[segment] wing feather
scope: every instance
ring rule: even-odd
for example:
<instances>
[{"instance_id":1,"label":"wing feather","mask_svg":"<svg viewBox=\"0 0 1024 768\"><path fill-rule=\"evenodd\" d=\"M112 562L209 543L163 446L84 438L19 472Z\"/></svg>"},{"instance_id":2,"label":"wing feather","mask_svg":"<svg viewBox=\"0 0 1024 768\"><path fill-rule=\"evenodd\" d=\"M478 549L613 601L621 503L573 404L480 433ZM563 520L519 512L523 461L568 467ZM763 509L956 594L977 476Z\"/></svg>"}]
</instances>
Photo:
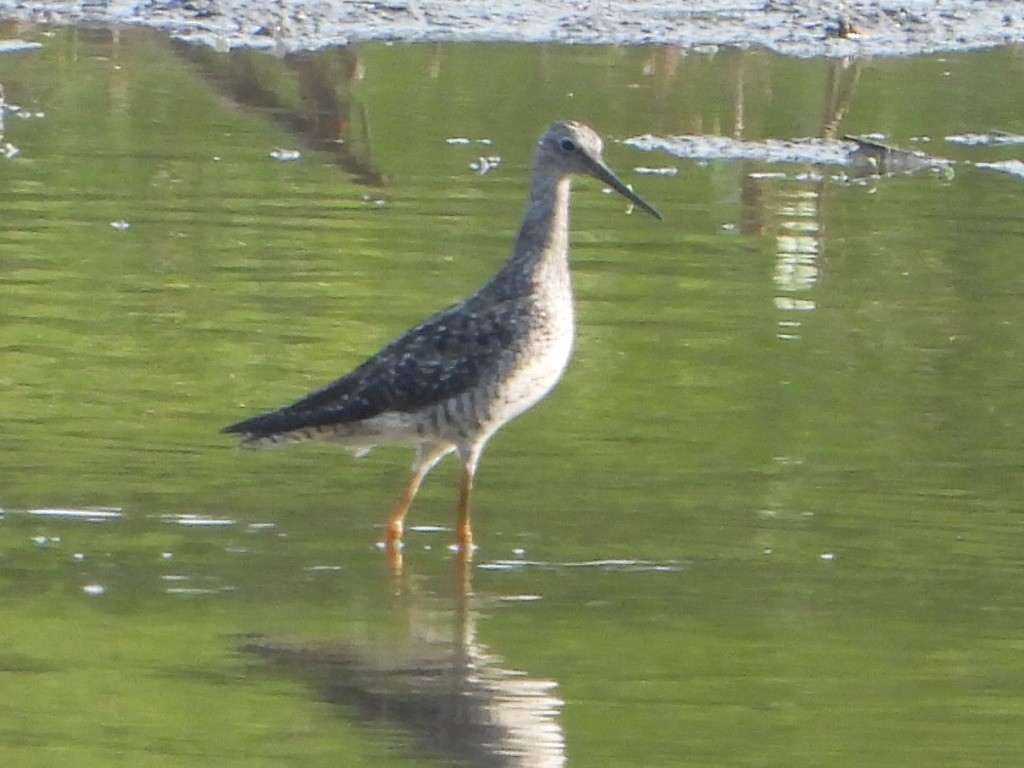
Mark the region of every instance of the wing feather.
<instances>
[{"instance_id":1,"label":"wing feather","mask_svg":"<svg viewBox=\"0 0 1024 768\"><path fill-rule=\"evenodd\" d=\"M439 313L401 336L350 373L283 408L247 419L227 427L222 431L254 437L265 437L300 429L349 423L368 419L388 411L413 412L448 399L479 384L488 376L497 376L503 363L516 352L517 328L529 319L523 303L517 296L497 302L480 301L479 295Z\"/></svg>"}]
</instances>

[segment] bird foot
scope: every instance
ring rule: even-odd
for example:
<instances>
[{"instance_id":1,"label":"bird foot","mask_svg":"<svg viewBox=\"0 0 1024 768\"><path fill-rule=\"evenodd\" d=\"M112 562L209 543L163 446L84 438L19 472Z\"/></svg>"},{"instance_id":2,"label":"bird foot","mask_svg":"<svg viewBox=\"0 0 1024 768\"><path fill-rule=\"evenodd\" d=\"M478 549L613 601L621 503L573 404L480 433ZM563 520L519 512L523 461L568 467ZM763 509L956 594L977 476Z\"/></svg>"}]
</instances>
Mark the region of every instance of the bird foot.
<instances>
[{"instance_id":1,"label":"bird foot","mask_svg":"<svg viewBox=\"0 0 1024 768\"><path fill-rule=\"evenodd\" d=\"M403 569L403 553L404 545L402 541L402 527L400 524L396 526L392 524L388 526L385 532L384 541L379 543L378 547L383 551L385 555L393 575L400 576Z\"/></svg>"},{"instance_id":2,"label":"bird foot","mask_svg":"<svg viewBox=\"0 0 1024 768\"><path fill-rule=\"evenodd\" d=\"M390 522L385 530L384 544L388 549L397 548L401 548L404 529L402 521L394 520Z\"/></svg>"},{"instance_id":3,"label":"bird foot","mask_svg":"<svg viewBox=\"0 0 1024 768\"><path fill-rule=\"evenodd\" d=\"M456 542L449 545L449 551L454 552L467 559L471 559L472 555L478 548L473 544L472 539L466 540L459 538Z\"/></svg>"}]
</instances>

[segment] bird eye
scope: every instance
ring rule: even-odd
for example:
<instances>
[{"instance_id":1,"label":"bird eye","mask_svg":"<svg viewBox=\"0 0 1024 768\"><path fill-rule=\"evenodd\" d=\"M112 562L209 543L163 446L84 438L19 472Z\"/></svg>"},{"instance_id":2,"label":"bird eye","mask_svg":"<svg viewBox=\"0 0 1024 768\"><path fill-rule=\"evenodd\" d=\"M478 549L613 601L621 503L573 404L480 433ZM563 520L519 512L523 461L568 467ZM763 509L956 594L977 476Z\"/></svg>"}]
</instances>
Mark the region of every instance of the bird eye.
<instances>
[{"instance_id":1,"label":"bird eye","mask_svg":"<svg viewBox=\"0 0 1024 768\"><path fill-rule=\"evenodd\" d=\"M570 139L566 138L561 140L560 145L563 150L567 152L571 152L577 149L576 144Z\"/></svg>"}]
</instances>

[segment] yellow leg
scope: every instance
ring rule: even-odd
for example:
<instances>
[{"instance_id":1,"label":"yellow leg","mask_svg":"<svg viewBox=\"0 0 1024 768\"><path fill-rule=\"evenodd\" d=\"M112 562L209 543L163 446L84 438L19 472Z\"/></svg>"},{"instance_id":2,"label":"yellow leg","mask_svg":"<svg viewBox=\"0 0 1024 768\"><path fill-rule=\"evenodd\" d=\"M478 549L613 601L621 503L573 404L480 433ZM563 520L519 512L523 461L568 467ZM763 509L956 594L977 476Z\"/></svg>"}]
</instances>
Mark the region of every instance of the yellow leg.
<instances>
[{"instance_id":1,"label":"yellow leg","mask_svg":"<svg viewBox=\"0 0 1024 768\"><path fill-rule=\"evenodd\" d=\"M473 595L472 586L472 552L460 548L455 554L454 566L455 570L455 620L459 638L465 637L464 632L468 624L472 624L472 618L470 614L470 601Z\"/></svg>"},{"instance_id":2,"label":"yellow leg","mask_svg":"<svg viewBox=\"0 0 1024 768\"><path fill-rule=\"evenodd\" d=\"M385 543L389 548L396 547L400 543L404 530L404 520L418 491L424 477L426 473L417 470L413 475L389 520L385 535Z\"/></svg>"},{"instance_id":3,"label":"yellow leg","mask_svg":"<svg viewBox=\"0 0 1024 768\"><path fill-rule=\"evenodd\" d=\"M470 498L473 482L473 472L471 468L464 466L461 478L458 511L457 538L458 547L463 554L468 556L472 550L473 540L470 519Z\"/></svg>"},{"instance_id":4,"label":"yellow leg","mask_svg":"<svg viewBox=\"0 0 1024 768\"><path fill-rule=\"evenodd\" d=\"M392 542L388 541L385 545L385 553L388 565L393 577L398 578L402 576L404 565L404 560L400 542Z\"/></svg>"},{"instance_id":5,"label":"yellow leg","mask_svg":"<svg viewBox=\"0 0 1024 768\"><path fill-rule=\"evenodd\" d=\"M445 456L454 450L452 446L444 444L429 444L417 447L417 456L412 476L403 494L389 520L385 534L385 544L390 551L399 548L404 530L404 520L417 494L423 480L433 467Z\"/></svg>"}]
</instances>

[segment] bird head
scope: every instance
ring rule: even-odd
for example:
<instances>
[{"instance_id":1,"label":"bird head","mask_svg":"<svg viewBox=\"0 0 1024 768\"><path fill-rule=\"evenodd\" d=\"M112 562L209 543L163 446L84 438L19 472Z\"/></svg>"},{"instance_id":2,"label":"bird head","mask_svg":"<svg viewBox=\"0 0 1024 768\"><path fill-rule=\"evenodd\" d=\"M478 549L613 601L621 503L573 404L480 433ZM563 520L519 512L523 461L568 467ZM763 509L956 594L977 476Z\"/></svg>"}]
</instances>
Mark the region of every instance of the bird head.
<instances>
[{"instance_id":1,"label":"bird head","mask_svg":"<svg viewBox=\"0 0 1024 768\"><path fill-rule=\"evenodd\" d=\"M635 205L660 220L661 214L637 194L610 169L603 159L603 143L599 135L590 127L575 121L559 121L549 126L539 141L536 156L536 166L551 168L566 174L589 176L599 180L620 194Z\"/></svg>"}]
</instances>

